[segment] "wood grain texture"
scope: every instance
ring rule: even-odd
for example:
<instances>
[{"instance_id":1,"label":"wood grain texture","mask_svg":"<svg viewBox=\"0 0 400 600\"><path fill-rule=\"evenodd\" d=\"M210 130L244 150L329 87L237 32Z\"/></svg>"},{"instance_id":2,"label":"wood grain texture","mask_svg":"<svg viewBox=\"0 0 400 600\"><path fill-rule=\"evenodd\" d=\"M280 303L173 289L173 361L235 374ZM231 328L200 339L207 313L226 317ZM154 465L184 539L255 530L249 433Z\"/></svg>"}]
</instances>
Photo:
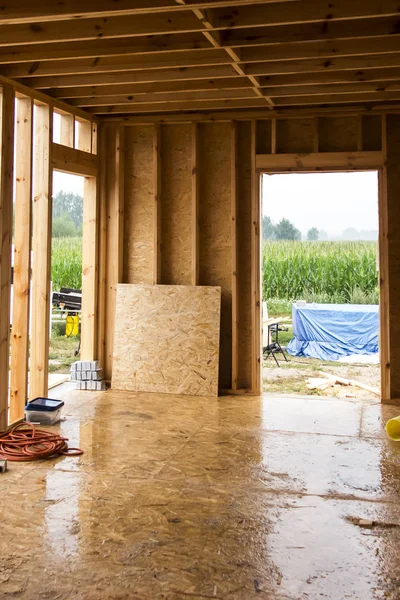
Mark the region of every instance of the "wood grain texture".
<instances>
[{"instance_id":1,"label":"wood grain texture","mask_svg":"<svg viewBox=\"0 0 400 600\"><path fill-rule=\"evenodd\" d=\"M148 284L153 283L154 259L154 235L153 231L154 221L153 130L151 126L137 126L130 128L126 128L125 149L125 222L124 249L124 279L125 283Z\"/></svg>"},{"instance_id":2,"label":"wood grain texture","mask_svg":"<svg viewBox=\"0 0 400 600\"><path fill-rule=\"evenodd\" d=\"M357 117L350 116L350 117L345 116L343 117L324 117L320 118L318 123L319 141L319 152L350 152L357 151L358 125L358 121Z\"/></svg>"},{"instance_id":3,"label":"wood grain texture","mask_svg":"<svg viewBox=\"0 0 400 600\"><path fill-rule=\"evenodd\" d=\"M237 388L251 390L252 365L251 332L251 275L249 266L251 259L251 152L251 122L239 122L237 139L238 143L237 156L238 171L237 176L238 194L237 205L237 233L238 259L238 366Z\"/></svg>"},{"instance_id":4,"label":"wood grain texture","mask_svg":"<svg viewBox=\"0 0 400 600\"><path fill-rule=\"evenodd\" d=\"M135 285L119 284L117 289L116 312L118 316L115 323L112 389L206 396L218 396L219 331L220 323L221 289L217 287L210 287L151 285Z\"/></svg>"},{"instance_id":5,"label":"wood grain texture","mask_svg":"<svg viewBox=\"0 0 400 600\"><path fill-rule=\"evenodd\" d=\"M192 209L191 202L192 183L191 164L191 124L167 125L162 127L161 142L162 166L162 181L161 185L162 193L161 228L162 249L161 258L161 283L173 285L188 285L192 283L192 251L191 224Z\"/></svg>"},{"instance_id":6,"label":"wood grain texture","mask_svg":"<svg viewBox=\"0 0 400 600\"><path fill-rule=\"evenodd\" d=\"M18 159L15 163L14 246L13 310L11 345L10 409L10 424L24 417L24 411L28 388L29 327L30 283L31 258L32 198L32 150L33 104L31 98L19 98L16 103L16 111L17 115L15 133L16 155Z\"/></svg>"},{"instance_id":7,"label":"wood grain texture","mask_svg":"<svg viewBox=\"0 0 400 600\"><path fill-rule=\"evenodd\" d=\"M303 119L281 119L276 121L277 131L277 153L308 153L314 151L314 135L313 118Z\"/></svg>"},{"instance_id":8,"label":"wood grain texture","mask_svg":"<svg viewBox=\"0 0 400 600\"><path fill-rule=\"evenodd\" d=\"M231 200L231 123L227 123L203 124L198 125L199 175L200 179L199 186L200 197L199 202L199 281L200 285L213 285L220 286L222 290L221 331L221 351L219 385L221 389L231 389L232 343L232 253Z\"/></svg>"}]
</instances>

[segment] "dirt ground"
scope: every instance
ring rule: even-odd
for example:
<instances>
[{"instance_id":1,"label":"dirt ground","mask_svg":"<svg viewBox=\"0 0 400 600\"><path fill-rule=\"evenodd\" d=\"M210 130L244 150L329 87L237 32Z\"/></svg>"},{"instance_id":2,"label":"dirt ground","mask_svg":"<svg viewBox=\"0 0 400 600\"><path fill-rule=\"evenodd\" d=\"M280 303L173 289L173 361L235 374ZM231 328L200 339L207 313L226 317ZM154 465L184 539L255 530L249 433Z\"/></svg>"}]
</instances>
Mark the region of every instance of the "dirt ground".
<instances>
[{"instance_id":1,"label":"dirt ground","mask_svg":"<svg viewBox=\"0 0 400 600\"><path fill-rule=\"evenodd\" d=\"M277 355L280 367L276 366L275 360L271 356L263 365L263 388L265 392L288 394L311 395L346 398L361 398L375 400L379 397L371 392L352 386L336 385L325 390L308 390L307 385L307 379L322 377L327 374L347 379L352 379L377 389L380 387L380 364L348 364L337 362L331 362L299 357L293 357L287 354L288 362L286 363L281 355ZM292 336L290 324L289 331L281 333L279 339L284 348Z\"/></svg>"}]
</instances>

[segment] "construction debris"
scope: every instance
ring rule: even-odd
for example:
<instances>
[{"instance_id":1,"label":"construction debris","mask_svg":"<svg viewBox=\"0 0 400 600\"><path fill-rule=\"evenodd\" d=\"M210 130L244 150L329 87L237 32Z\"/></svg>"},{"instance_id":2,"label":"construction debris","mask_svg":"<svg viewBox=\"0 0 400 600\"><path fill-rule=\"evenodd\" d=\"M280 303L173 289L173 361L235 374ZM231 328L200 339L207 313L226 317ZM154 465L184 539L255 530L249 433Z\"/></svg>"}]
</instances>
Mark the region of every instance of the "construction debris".
<instances>
[{"instance_id":1,"label":"construction debris","mask_svg":"<svg viewBox=\"0 0 400 600\"><path fill-rule=\"evenodd\" d=\"M83 390L101 391L106 389L102 376L102 370L100 366L99 361L95 360L96 361L77 361L71 365L71 375L70 377L71 381L76 381L76 389Z\"/></svg>"},{"instance_id":2,"label":"construction debris","mask_svg":"<svg viewBox=\"0 0 400 600\"><path fill-rule=\"evenodd\" d=\"M363 383L356 380L342 378L335 375L322 372L322 377L316 378L311 378L307 379L307 388L311 390L318 390L323 391L327 389L336 385L350 386L357 387L364 390L376 395L380 397L380 390Z\"/></svg>"}]
</instances>

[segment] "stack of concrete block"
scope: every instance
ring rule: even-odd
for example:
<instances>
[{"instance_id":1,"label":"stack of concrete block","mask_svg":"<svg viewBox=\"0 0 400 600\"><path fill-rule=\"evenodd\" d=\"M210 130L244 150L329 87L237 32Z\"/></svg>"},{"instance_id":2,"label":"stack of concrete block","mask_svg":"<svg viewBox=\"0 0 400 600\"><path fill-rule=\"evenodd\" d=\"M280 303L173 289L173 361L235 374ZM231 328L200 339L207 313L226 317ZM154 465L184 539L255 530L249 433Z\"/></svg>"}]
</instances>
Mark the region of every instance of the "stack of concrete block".
<instances>
[{"instance_id":1,"label":"stack of concrete block","mask_svg":"<svg viewBox=\"0 0 400 600\"><path fill-rule=\"evenodd\" d=\"M76 381L76 389L85 390L101 391L106 389L102 376L102 370L98 360L94 361L78 361L72 364L71 369L71 375L70 377L71 381Z\"/></svg>"}]
</instances>

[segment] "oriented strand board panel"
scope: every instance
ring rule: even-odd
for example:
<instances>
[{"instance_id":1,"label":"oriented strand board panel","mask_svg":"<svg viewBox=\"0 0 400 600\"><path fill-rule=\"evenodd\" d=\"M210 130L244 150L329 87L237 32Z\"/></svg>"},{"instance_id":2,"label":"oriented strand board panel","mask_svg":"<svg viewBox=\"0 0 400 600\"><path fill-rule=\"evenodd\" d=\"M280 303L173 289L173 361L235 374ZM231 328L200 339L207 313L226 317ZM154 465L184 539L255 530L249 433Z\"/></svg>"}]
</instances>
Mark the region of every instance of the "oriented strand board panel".
<instances>
[{"instance_id":1,"label":"oriented strand board panel","mask_svg":"<svg viewBox=\"0 0 400 600\"><path fill-rule=\"evenodd\" d=\"M277 119L276 124L277 153L309 153L315 151L315 122L313 118L294 118L290 119Z\"/></svg>"},{"instance_id":2,"label":"oriented strand board panel","mask_svg":"<svg viewBox=\"0 0 400 600\"><path fill-rule=\"evenodd\" d=\"M320 152L348 152L357 151L357 146L359 122L357 116L347 116L343 117L323 117L318 119L319 149Z\"/></svg>"},{"instance_id":3,"label":"oriented strand board panel","mask_svg":"<svg viewBox=\"0 0 400 600\"><path fill-rule=\"evenodd\" d=\"M148 285L134 285L118 284L117 289L116 312L112 380L112 388L123 390L209 396L218 396L219 339L220 329L221 291L219 287Z\"/></svg>"},{"instance_id":4,"label":"oriented strand board panel","mask_svg":"<svg viewBox=\"0 0 400 600\"><path fill-rule=\"evenodd\" d=\"M161 129L161 257L161 283L175 285L190 285L192 260L191 225L192 198L191 149L192 140L191 135L191 124L184 124L164 125Z\"/></svg>"},{"instance_id":5,"label":"oriented strand board panel","mask_svg":"<svg viewBox=\"0 0 400 600\"><path fill-rule=\"evenodd\" d=\"M124 281L128 283L138 283L149 284L153 282L154 249L154 189L153 166L153 128L149 126L134 126L125 128L125 212L124 235Z\"/></svg>"},{"instance_id":6,"label":"oriented strand board panel","mask_svg":"<svg viewBox=\"0 0 400 600\"><path fill-rule=\"evenodd\" d=\"M381 125L382 119L381 115L362 115L362 149L366 151L377 151L381 150L382 143L381 140L382 134L382 130Z\"/></svg>"},{"instance_id":7,"label":"oriented strand board panel","mask_svg":"<svg viewBox=\"0 0 400 600\"><path fill-rule=\"evenodd\" d=\"M257 141L256 150L257 154L271 154L271 120L258 120L257 123Z\"/></svg>"},{"instance_id":8,"label":"oriented strand board panel","mask_svg":"<svg viewBox=\"0 0 400 600\"><path fill-rule=\"evenodd\" d=\"M251 389L252 364L251 343L251 270L249 266L251 262L251 141L251 122L238 122L238 132L237 163L238 167L237 178L238 192L237 213L237 245L239 249L238 256L238 371L237 385L238 389Z\"/></svg>"},{"instance_id":9,"label":"oriented strand board panel","mask_svg":"<svg viewBox=\"0 0 400 600\"><path fill-rule=\"evenodd\" d=\"M231 168L231 123L200 123L198 131L199 172L200 183L199 188L199 281L200 285L211 285L220 286L222 290L220 375L219 382L220 389L231 389L232 343L232 244L231 201L232 183L230 178Z\"/></svg>"}]
</instances>

